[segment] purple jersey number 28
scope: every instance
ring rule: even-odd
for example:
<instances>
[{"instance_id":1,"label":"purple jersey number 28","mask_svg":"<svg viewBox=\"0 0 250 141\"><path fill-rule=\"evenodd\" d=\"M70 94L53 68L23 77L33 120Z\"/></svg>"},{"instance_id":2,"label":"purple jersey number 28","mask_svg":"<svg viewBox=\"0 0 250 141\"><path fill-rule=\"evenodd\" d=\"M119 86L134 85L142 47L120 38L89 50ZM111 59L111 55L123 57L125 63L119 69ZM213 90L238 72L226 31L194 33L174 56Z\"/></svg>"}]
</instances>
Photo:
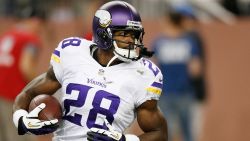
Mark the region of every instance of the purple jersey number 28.
<instances>
[{"instance_id":1,"label":"purple jersey number 28","mask_svg":"<svg viewBox=\"0 0 250 141\"><path fill-rule=\"evenodd\" d=\"M143 62L145 66L146 64L151 71L152 71L155 76L161 71L157 68L159 67L155 67L157 66L155 65L150 61L144 58L143 57Z\"/></svg>"},{"instance_id":2,"label":"purple jersey number 28","mask_svg":"<svg viewBox=\"0 0 250 141\"><path fill-rule=\"evenodd\" d=\"M95 123L99 114L106 116L106 118L111 124L114 120L114 115L117 111L120 103L120 98L117 96L108 92L103 90L99 90L96 92L92 102L92 107L89 112L89 115L83 115L80 113L70 113L70 109L71 107L82 108L85 104L88 94L89 90L93 88L92 87L84 85L72 83L70 83L69 85L68 83L66 90L66 94L72 95L72 91L76 91L80 92L76 100L70 99L68 99L64 100L64 102L65 114L64 119L69 121L80 126L84 126L81 122L83 116L87 116L87 120L86 124L88 128L96 127L97 128L106 128L106 126L104 125L100 125ZM104 99L110 101L109 108L105 107L105 108L101 106Z\"/></svg>"},{"instance_id":3,"label":"purple jersey number 28","mask_svg":"<svg viewBox=\"0 0 250 141\"><path fill-rule=\"evenodd\" d=\"M69 46L79 46L81 44L81 40L77 38L73 38L69 39L66 39L62 41L62 47L61 45L62 49L63 49Z\"/></svg>"},{"instance_id":4,"label":"purple jersey number 28","mask_svg":"<svg viewBox=\"0 0 250 141\"><path fill-rule=\"evenodd\" d=\"M72 113L71 114L70 109L75 108L82 108L83 106L83 109L87 110L87 108L84 108L85 103L88 95L89 90L93 88L92 87L84 85L72 83L71 83L67 85L66 90L66 94L71 95L73 90L74 91L78 91L79 93L77 99L68 99L64 100L65 115L63 118L75 124L80 126L84 126L81 122L83 116L87 117L87 121L86 124L88 128L96 127L97 128L104 128L105 130L106 126L102 125L96 124L96 122L98 115L104 115L111 124L114 120L114 115L117 111L120 103L120 98L117 96L106 91L102 90L100 90L96 91L95 95L92 102L92 107L94 108L89 109L89 113L88 115L83 115L84 112L80 113ZM81 40L77 38L69 38L71 39L67 39L62 42L62 49L63 49L70 46L76 47L80 45L81 44ZM105 107L106 108L102 107L102 104L104 100L109 101L109 108ZM88 113L88 112L85 111L85 113Z\"/></svg>"}]
</instances>

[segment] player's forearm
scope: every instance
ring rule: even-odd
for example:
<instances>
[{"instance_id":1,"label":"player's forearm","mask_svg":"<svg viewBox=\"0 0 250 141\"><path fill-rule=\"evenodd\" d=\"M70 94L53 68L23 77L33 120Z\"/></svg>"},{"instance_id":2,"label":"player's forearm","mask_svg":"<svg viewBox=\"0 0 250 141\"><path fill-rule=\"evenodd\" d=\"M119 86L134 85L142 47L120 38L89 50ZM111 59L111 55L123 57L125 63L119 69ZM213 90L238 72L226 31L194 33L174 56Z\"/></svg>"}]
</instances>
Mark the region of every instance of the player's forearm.
<instances>
[{"instance_id":1,"label":"player's forearm","mask_svg":"<svg viewBox=\"0 0 250 141\"><path fill-rule=\"evenodd\" d=\"M141 141L167 141L168 136L167 129L163 129L155 131L147 132L139 136L140 140Z\"/></svg>"},{"instance_id":2,"label":"player's forearm","mask_svg":"<svg viewBox=\"0 0 250 141\"><path fill-rule=\"evenodd\" d=\"M23 109L27 110L30 102L34 96L35 97L37 95L36 91L33 90L42 80L44 76L44 75L45 74L41 75L36 78L29 83L18 95L15 100L13 107L13 111L15 111L19 109Z\"/></svg>"},{"instance_id":3,"label":"player's forearm","mask_svg":"<svg viewBox=\"0 0 250 141\"><path fill-rule=\"evenodd\" d=\"M32 98L28 96L26 96L27 94L20 93L16 98L14 103L13 106L13 112L19 109L23 109L28 110L29 104Z\"/></svg>"},{"instance_id":4,"label":"player's forearm","mask_svg":"<svg viewBox=\"0 0 250 141\"><path fill-rule=\"evenodd\" d=\"M57 81L52 80L48 77L47 73L44 73L37 77L28 84L20 93L16 98L14 103L13 108L14 111L18 109L26 109L27 111L30 102L34 97L40 94L47 94L51 95L55 93L61 86Z\"/></svg>"},{"instance_id":5,"label":"player's forearm","mask_svg":"<svg viewBox=\"0 0 250 141\"><path fill-rule=\"evenodd\" d=\"M167 125L167 121L164 117L159 108L157 105L157 101L153 100L149 101L148 101L143 104L137 109L138 111L137 118L138 124L140 127L144 132L145 133L139 136L140 140L141 141L167 141L168 136Z\"/></svg>"},{"instance_id":6,"label":"player's forearm","mask_svg":"<svg viewBox=\"0 0 250 141\"><path fill-rule=\"evenodd\" d=\"M168 139L167 121L165 119L161 114L160 111L158 111L151 115L150 119L155 122L153 122L147 121L147 123L141 124L141 127L144 132L145 133L139 136L140 140L141 141L167 141Z\"/></svg>"}]
</instances>

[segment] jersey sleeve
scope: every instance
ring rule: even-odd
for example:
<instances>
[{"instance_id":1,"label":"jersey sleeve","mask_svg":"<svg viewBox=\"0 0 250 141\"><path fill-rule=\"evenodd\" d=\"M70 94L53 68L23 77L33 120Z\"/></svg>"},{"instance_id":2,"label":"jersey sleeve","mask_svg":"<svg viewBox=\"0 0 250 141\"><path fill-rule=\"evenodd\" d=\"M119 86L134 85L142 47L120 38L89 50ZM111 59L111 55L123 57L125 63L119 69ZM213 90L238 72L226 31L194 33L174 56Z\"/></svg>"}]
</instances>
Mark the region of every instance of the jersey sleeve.
<instances>
[{"instance_id":1,"label":"jersey sleeve","mask_svg":"<svg viewBox=\"0 0 250 141\"><path fill-rule=\"evenodd\" d=\"M88 41L84 39L76 37L69 37L71 38L67 38L61 41L52 53L50 63L52 67L53 65L53 69L56 77L59 82L62 83L64 76L65 73L68 73L73 69L72 66L78 66L79 62L81 62L84 57L82 56L87 56L89 53L89 48L92 43L91 41Z\"/></svg>"},{"instance_id":2,"label":"jersey sleeve","mask_svg":"<svg viewBox=\"0 0 250 141\"><path fill-rule=\"evenodd\" d=\"M142 86L138 89L137 94L137 96L135 104L136 107L140 106L143 103L148 100L159 100L160 97L162 93L163 80L163 76L159 68L152 62L148 60L144 60L144 64L146 68L146 72L145 75L147 75L144 79L143 83L139 84Z\"/></svg>"},{"instance_id":3,"label":"jersey sleeve","mask_svg":"<svg viewBox=\"0 0 250 141\"><path fill-rule=\"evenodd\" d=\"M60 42L53 52L51 56L50 64L53 68L53 70L58 81L61 83L62 81L63 67L61 55L62 54L62 50L61 45L62 47L62 42Z\"/></svg>"}]
</instances>

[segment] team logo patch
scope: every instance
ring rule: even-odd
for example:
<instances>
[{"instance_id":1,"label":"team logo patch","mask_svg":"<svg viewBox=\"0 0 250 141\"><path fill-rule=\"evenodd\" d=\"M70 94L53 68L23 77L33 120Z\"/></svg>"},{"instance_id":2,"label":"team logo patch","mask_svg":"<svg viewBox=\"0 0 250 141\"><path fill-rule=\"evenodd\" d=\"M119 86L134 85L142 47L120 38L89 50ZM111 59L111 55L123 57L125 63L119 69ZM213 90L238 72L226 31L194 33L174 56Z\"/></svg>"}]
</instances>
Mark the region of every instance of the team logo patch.
<instances>
[{"instance_id":1,"label":"team logo patch","mask_svg":"<svg viewBox=\"0 0 250 141\"><path fill-rule=\"evenodd\" d=\"M104 75L104 70L103 69L99 69L98 74L99 75Z\"/></svg>"},{"instance_id":2,"label":"team logo patch","mask_svg":"<svg viewBox=\"0 0 250 141\"><path fill-rule=\"evenodd\" d=\"M95 16L99 18L99 24L103 27L105 28L106 27L110 25L111 21L112 21L111 16L109 12L105 10L97 10L97 13L96 11Z\"/></svg>"}]
</instances>

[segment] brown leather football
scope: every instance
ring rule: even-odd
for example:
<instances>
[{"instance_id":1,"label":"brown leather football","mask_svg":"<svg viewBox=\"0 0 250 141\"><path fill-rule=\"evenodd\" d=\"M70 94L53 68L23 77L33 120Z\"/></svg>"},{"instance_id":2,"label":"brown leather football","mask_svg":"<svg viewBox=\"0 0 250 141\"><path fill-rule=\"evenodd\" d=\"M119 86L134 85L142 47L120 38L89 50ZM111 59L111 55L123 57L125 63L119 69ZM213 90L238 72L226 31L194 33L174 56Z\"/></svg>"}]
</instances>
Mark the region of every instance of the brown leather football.
<instances>
[{"instance_id":1,"label":"brown leather football","mask_svg":"<svg viewBox=\"0 0 250 141\"><path fill-rule=\"evenodd\" d=\"M39 95L32 99L29 106L29 111L31 111L35 108L42 103L45 103L46 105L46 107L38 114L38 118L41 120L49 120L56 119L61 120L62 118L62 109L60 104L56 98L52 96L43 94L44 95Z\"/></svg>"}]
</instances>

